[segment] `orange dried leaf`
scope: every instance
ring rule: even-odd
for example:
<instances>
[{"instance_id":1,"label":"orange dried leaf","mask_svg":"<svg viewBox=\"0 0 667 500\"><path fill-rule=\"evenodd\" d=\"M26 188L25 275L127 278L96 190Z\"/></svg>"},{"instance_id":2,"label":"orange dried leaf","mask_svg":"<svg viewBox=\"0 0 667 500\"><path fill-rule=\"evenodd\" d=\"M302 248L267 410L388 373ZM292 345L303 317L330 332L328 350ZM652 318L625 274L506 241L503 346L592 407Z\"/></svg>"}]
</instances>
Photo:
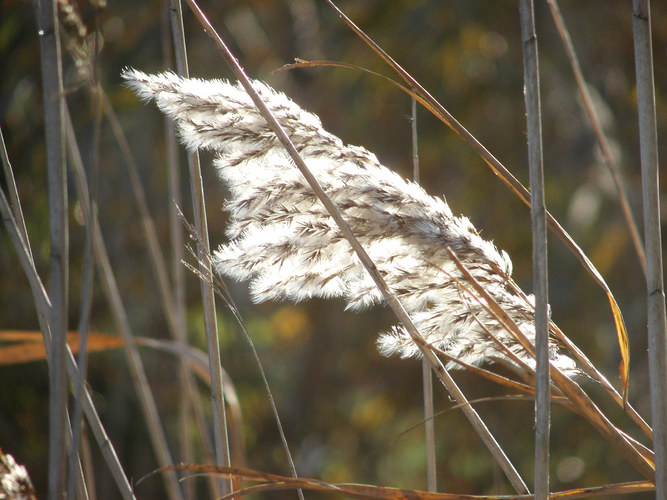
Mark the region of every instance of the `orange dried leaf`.
<instances>
[{"instance_id":1,"label":"orange dried leaf","mask_svg":"<svg viewBox=\"0 0 667 500\"><path fill-rule=\"evenodd\" d=\"M364 484L342 483L335 484L312 478L297 478L262 472L250 469L227 467L220 467L197 464L183 464L162 468L155 471L170 470L188 471L199 474L213 474L231 477L239 477L247 481L259 484L233 492L223 498L241 498L248 494L263 491L270 491L290 489L305 489L324 492L346 498L362 498L396 500L438 500L457 499L480 500L520 500L533 498L533 495L473 495L429 492L423 491ZM654 491L654 484L644 481L623 483L609 484L601 486L578 488L551 493L550 498L586 498L602 495L627 494Z\"/></svg>"},{"instance_id":2,"label":"orange dried leaf","mask_svg":"<svg viewBox=\"0 0 667 500\"><path fill-rule=\"evenodd\" d=\"M610 291L606 291L609 299L616 328L619 346L622 359L619 369L622 383L622 394L624 404L627 404L628 393L627 388L628 388L629 366L630 361L629 344L627 332L623 318L619 307Z\"/></svg>"},{"instance_id":3,"label":"orange dried leaf","mask_svg":"<svg viewBox=\"0 0 667 500\"><path fill-rule=\"evenodd\" d=\"M42 339L42 333L38 331L12 330L0 330L0 365L11 365L46 359L46 353ZM122 340L115 336L91 331L88 335L87 352L97 352L122 347ZM79 332L68 332L67 343L74 353L79 352Z\"/></svg>"}]
</instances>

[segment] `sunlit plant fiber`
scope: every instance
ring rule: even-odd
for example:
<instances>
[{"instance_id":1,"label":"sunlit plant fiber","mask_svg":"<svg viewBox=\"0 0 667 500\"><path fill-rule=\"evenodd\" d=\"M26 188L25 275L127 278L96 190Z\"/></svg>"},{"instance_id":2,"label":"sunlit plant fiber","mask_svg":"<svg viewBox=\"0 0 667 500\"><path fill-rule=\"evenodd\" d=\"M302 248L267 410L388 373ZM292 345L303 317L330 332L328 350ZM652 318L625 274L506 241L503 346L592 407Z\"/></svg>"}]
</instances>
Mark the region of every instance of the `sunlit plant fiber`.
<instances>
[{"instance_id":1,"label":"sunlit plant fiber","mask_svg":"<svg viewBox=\"0 0 667 500\"><path fill-rule=\"evenodd\" d=\"M392 290L396 293L426 341L450 357L475 366L488 361L500 361L518 369L517 358L532 368L535 360L514 337L486 308L484 299L473 295L471 284L447 254L450 248L473 276L512 319L530 341L534 343L534 309L532 297L522 294L511 281L512 265L509 255L481 237L467 218L454 216L444 199L428 195L419 185L405 180L379 163L375 155L361 147L349 146L322 128L319 118L261 82L253 84L269 106L324 189L340 211ZM154 100L162 111L176 121L183 143L190 149L208 149L217 153L215 164L222 178L232 193L226 207L232 220L226 231L230 241L215 252L214 261L218 271L237 280L249 280L252 297L257 302L280 299L299 301L315 297L342 297L350 310L362 310L383 301L380 293L335 224L290 159L242 87L220 80L183 79L172 73L150 75L127 69L122 76L143 100ZM379 336L378 347L384 355L418 356L421 352L401 325ZM551 341L550 358L561 370L575 375L574 362ZM459 367L452 360L447 367Z\"/></svg>"}]
</instances>

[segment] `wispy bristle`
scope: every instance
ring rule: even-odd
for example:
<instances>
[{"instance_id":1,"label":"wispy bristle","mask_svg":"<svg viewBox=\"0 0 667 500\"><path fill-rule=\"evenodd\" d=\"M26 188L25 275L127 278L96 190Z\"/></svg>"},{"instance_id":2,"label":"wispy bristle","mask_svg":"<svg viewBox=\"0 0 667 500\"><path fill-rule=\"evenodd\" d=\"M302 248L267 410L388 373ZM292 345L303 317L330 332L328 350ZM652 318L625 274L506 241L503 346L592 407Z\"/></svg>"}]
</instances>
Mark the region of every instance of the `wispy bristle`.
<instances>
[{"instance_id":1,"label":"wispy bristle","mask_svg":"<svg viewBox=\"0 0 667 500\"><path fill-rule=\"evenodd\" d=\"M509 256L481 237L467 218L454 216L444 200L427 194L418 184L407 181L380 164L375 156L364 148L344 145L340 139L324 130L318 117L301 109L291 100L257 80L253 84L290 137L294 145L380 271L390 288L396 293L425 340L448 355L472 365L498 360L517 365L492 335L532 367L534 362L518 342L470 292L472 288L447 253L450 248L490 296L506 311L530 341L534 341L534 310L530 301L507 286L513 268ZM213 254L217 271L239 280L249 280L253 301L285 299L299 301L315 297L342 297L351 309L364 309L384 300L379 291L300 172L295 167L242 87L218 80L182 79L171 73L149 75L130 69L122 75L143 100L154 100L160 109L175 120L184 143L190 149L204 148L217 152L216 167L232 194L225 208L230 212L229 241ZM401 325L379 336L378 347L384 355L419 356L419 350ZM565 370L572 370L575 364L552 345L551 358Z\"/></svg>"}]
</instances>

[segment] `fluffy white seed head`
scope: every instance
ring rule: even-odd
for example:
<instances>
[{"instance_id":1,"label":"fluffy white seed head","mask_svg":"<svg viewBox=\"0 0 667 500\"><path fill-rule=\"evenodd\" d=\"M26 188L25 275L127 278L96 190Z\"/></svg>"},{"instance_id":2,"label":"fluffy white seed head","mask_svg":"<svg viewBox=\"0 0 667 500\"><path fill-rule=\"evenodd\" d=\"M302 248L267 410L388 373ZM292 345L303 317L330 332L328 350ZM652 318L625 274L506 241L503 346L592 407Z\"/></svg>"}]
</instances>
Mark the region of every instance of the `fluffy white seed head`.
<instances>
[{"instance_id":1,"label":"fluffy white seed head","mask_svg":"<svg viewBox=\"0 0 667 500\"><path fill-rule=\"evenodd\" d=\"M510 316L530 341L534 342L534 308L530 300L507 285L513 268L509 256L481 237L467 218L454 216L445 200L428 195L418 184L407 181L384 166L365 148L344 145L340 139L324 130L318 117L301 109L286 96L255 80L253 85L284 128L307 165L339 210L393 291L397 294L425 340L447 355L473 365L500 360L516 366L506 350L512 351L530 367L535 363L517 341L469 291L473 289L447 253L450 248L479 283ZM202 148L215 151L218 172L232 194L225 207L232 217L227 232L230 241L214 253L215 268L224 275L249 282L253 300L304 300L314 297L342 297L351 309L366 309L384 300L341 233L241 86L218 80L182 79L172 73L150 75L127 69L122 76L143 100L154 100L162 111L175 120L183 142L191 150ZM378 347L384 355L418 356L420 351L401 325L379 336ZM563 370L573 371L574 363L552 344L551 357Z\"/></svg>"}]
</instances>

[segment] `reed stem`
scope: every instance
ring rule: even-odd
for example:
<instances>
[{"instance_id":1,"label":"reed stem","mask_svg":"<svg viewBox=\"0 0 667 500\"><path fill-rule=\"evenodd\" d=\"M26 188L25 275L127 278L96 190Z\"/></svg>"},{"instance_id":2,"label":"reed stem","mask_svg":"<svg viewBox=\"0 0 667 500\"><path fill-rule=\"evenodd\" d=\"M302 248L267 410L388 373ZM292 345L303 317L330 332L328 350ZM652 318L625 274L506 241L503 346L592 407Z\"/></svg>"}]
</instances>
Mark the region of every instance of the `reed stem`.
<instances>
[{"instance_id":1,"label":"reed stem","mask_svg":"<svg viewBox=\"0 0 667 500\"><path fill-rule=\"evenodd\" d=\"M527 121L528 143L528 153L531 193L531 220L533 247L533 284L535 299L535 328L536 390L535 413L535 499L546 500L549 495L549 468L550 398L548 318L548 277L546 212L544 188L541 111L539 75L538 42L535 25L533 0L521 0L519 4L521 24L524 73L524 90Z\"/></svg>"},{"instance_id":2,"label":"reed stem","mask_svg":"<svg viewBox=\"0 0 667 500\"><path fill-rule=\"evenodd\" d=\"M657 499L667 499L667 398L667 326L663 273L659 181L658 147L651 29L650 2L646 0L633 0L633 21L637 90L644 215L645 245L647 264L647 296L648 346L652 424L656 475L655 480Z\"/></svg>"}]
</instances>

